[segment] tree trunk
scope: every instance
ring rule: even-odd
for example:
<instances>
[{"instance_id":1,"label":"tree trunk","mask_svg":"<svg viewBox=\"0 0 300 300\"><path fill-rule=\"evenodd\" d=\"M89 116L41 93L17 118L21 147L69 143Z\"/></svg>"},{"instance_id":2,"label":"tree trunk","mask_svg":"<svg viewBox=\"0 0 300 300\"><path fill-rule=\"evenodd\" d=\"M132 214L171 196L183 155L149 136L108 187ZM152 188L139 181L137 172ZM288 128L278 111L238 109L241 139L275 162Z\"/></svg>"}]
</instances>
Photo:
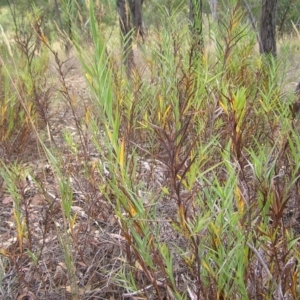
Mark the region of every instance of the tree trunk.
<instances>
[{"instance_id":1,"label":"tree trunk","mask_svg":"<svg viewBox=\"0 0 300 300\"><path fill-rule=\"evenodd\" d=\"M212 17L213 21L217 21L218 19L218 7L219 5L218 0L208 0L210 8L212 15Z\"/></svg>"},{"instance_id":2,"label":"tree trunk","mask_svg":"<svg viewBox=\"0 0 300 300\"><path fill-rule=\"evenodd\" d=\"M190 0L189 14L189 18L191 23L191 30L193 37L194 43L197 47L200 52L202 52L204 47L203 35L202 28L202 12L203 0Z\"/></svg>"},{"instance_id":3,"label":"tree trunk","mask_svg":"<svg viewBox=\"0 0 300 300\"><path fill-rule=\"evenodd\" d=\"M63 31L63 24L61 14L60 8L58 2L58 0L54 0L55 4L55 8L59 22L59 26L61 31Z\"/></svg>"},{"instance_id":4,"label":"tree trunk","mask_svg":"<svg viewBox=\"0 0 300 300\"><path fill-rule=\"evenodd\" d=\"M129 10L125 0L117 0L117 11L118 11L120 27L122 35L123 49L123 55L127 73L130 77L131 72L135 69L134 56L132 45L133 40L132 37L132 33L131 20Z\"/></svg>"},{"instance_id":5,"label":"tree trunk","mask_svg":"<svg viewBox=\"0 0 300 300\"><path fill-rule=\"evenodd\" d=\"M276 16L277 0L262 0L261 16L260 29L260 53L263 54L271 54L276 57Z\"/></svg>"},{"instance_id":6,"label":"tree trunk","mask_svg":"<svg viewBox=\"0 0 300 300\"><path fill-rule=\"evenodd\" d=\"M140 36L144 42L144 35L142 17L142 8L143 0L128 0L132 16L133 20L133 24L135 29L136 35L139 39Z\"/></svg>"}]
</instances>

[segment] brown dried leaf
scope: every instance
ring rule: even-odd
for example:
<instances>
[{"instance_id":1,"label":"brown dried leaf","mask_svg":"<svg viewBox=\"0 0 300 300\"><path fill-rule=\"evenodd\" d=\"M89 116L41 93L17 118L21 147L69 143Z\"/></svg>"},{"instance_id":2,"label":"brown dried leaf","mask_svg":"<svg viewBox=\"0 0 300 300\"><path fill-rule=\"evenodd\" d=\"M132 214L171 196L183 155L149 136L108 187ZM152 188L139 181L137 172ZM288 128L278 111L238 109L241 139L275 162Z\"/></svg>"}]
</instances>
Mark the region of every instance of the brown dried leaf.
<instances>
[{"instance_id":1,"label":"brown dried leaf","mask_svg":"<svg viewBox=\"0 0 300 300\"><path fill-rule=\"evenodd\" d=\"M66 285L68 279L66 274L63 268L59 263L56 267L55 273L53 277L53 280L56 286Z\"/></svg>"},{"instance_id":2,"label":"brown dried leaf","mask_svg":"<svg viewBox=\"0 0 300 300\"><path fill-rule=\"evenodd\" d=\"M8 239L4 238L1 237L2 241L3 242L0 242L1 249L2 248L6 250L14 244L17 240L17 238L16 237L12 237Z\"/></svg>"},{"instance_id":3,"label":"brown dried leaf","mask_svg":"<svg viewBox=\"0 0 300 300\"><path fill-rule=\"evenodd\" d=\"M5 205L13 202L13 198L10 196L5 197L2 201L2 205L3 203Z\"/></svg>"},{"instance_id":4,"label":"brown dried leaf","mask_svg":"<svg viewBox=\"0 0 300 300\"><path fill-rule=\"evenodd\" d=\"M32 197L31 204L35 206L38 205L42 205L46 202L45 199L44 195L42 194L36 194Z\"/></svg>"},{"instance_id":5,"label":"brown dried leaf","mask_svg":"<svg viewBox=\"0 0 300 300\"><path fill-rule=\"evenodd\" d=\"M24 292L20 295L18 296L17 300L37 300L37 298L32 292L28 291L27 291L25 292Z\"/></svg>"}]
</instances>

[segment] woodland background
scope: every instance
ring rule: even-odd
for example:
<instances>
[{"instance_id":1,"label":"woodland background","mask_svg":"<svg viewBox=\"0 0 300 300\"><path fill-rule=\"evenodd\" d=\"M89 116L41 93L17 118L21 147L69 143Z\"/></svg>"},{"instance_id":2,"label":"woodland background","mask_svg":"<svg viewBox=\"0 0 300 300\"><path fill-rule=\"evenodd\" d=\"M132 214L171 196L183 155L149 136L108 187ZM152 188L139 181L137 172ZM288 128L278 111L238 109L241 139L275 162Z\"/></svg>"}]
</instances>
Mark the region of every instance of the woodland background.
<instances>
[{"instance_id":1,"label":"woodland background","mask_svg":"<svg viewBox=\"0 0 300 300\"><path fill-rule=\"evenodd\" d=\"M299 251L300 215L300 141L299 137L300 77L300 1L237 1L160 1L156 0L80 1L61 0L47 1L1 1L0 5L0 275L0 299L32 300L37 299L291 299L300 299Z\"/></svg>"}]
</instances>

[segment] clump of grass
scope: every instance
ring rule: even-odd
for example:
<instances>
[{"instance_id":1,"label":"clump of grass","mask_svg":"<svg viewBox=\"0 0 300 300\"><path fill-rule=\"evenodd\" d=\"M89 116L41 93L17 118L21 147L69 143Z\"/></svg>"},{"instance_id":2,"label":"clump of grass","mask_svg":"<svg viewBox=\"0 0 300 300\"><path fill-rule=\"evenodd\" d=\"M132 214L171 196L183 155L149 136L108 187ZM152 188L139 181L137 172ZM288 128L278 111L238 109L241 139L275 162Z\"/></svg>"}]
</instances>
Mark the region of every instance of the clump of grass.
<instances>
[{"instance_id":1,"label":"clump of grass","mask_svg":"<svg viewBox=\"0 0 300 300\"><path fill-rule=\"evenodd\" d=\"M62 95L70 110L73 129L65 128L59 146L46 147L39 135L40 143L51 167L56 194L49 193L43 182L35 181L46 200L47 214L43 216L44 231L40 253L31 247L29 213L14 170L3 163L1 174L6 183L8 193L16 198L17 212L26 212L15 216L19 247L27 251L37 274L43 274L40 264L46 256L47 236L54 232L58 237L58 265L66 268L66 280L61 280L63 287L54 282L51 287L70 292L74 299L93 297L91 293L100 293L102 297L108 297L113 293L123 298L138 297L153 299L212 299L299 298L298 242L297 221L300 212L295 209L298 205L299 155L298 122L286 104L292 104L292 99L282 100L281 64L275 59L259 56L255 50L255 35L248 26L243 25L243 10L234 5L219 27L214 28L215 48L211 54L204 50L200 55L188 39L188 25L176 15L168 15L168 20L159 30L150 33L143 50L145 72L138 68L133 70L130 79L107 49L108 41L103 39L99 32L92 1L90 7L90 24L93 49L89 52L76 41L75 45L90 92L88 106L83 105L84 117L80 117L74 96L68 88L62 62L45 39L42 43L54 56L62 88ZM29 246L21 244L25 235L29 242ZM83 198L77 198L80 189ZM109 216L103 216L104 209ZM92 284L96 288L90 292Z\"/></svg>"},{"instance_id":2,"label":"clump of grass","mask_svg":"<svg viewBox=\"0 0 300 300\"><path fill-rule=\"evenodd\" d=\"M50 110L51 97L53 96L53 84L48 80L47 76L49 64L49 54L46 48L41 48L40 36L36 33L42 31L43 22L39 10L33 10L32 13L27 15L27 22L23 21L23 24L16 23L18 19L14 18L15 33L13 42L9 43L7 39L6 47L1 47L1 83L2 89L1 93L3 101L1 101L1 142L3 146L5 154L9 156L13 153L20 153L25 146L32 140L32 136L33 126L42 129L51 126L50 121L51 117Z\"/></svg>"},{"instance_id":3,"label":"clump of grass","mask_svg":"<svg viewBox=\"0 0 300 300\"><path fill-rule=\"evenodd\" d=\"M285 212L291 199L291 194L298 179L298 166L290 162L299 160L289 152L294 148L292 124L288 108L281 103L277 61L271 60L266 61L255 54L255 37L246 26L242 26L243 12L235 6L231 12L227 23L222 24L220 32L216 32L218 62L211 68L205 54L197 59L189 51L184 39L185 28L169 27L152 37L152 47L147 53L152 80L144 80L139 77L123 87L118 81L113 81L110 59L105 51L105 43L99 38L92 14L91 21L95 47L94 61L89 65L82 59L92 87L94 102L98 112L94 118L100 121L91 131L100 154L108 167L110 176L103 193L114 208L127 247L126 262L118 280L127 289L126 296L141 295L148 297L185 299L188 295L194 299L231 299L252 298L260 295L271 296L296 295L295 280L289 288L282 282L288 268L289 276L294 276L295 261L290 259L298 252L286 246L292 242L292 233L287 229ZM159 206L168 206L173 213L165 215L159 212ZM281 175L280 168L290 165L291 173ZM161 177L156 186L148 187L160 171ZM100 143L97 131L99 127L105 130ZM141 176L146 165L148 170L146 177ZM164 238L164 230L168 230L169 239ZM258 278L253 277L254 272L259 272Z\"/></svg>"}]
</instances>

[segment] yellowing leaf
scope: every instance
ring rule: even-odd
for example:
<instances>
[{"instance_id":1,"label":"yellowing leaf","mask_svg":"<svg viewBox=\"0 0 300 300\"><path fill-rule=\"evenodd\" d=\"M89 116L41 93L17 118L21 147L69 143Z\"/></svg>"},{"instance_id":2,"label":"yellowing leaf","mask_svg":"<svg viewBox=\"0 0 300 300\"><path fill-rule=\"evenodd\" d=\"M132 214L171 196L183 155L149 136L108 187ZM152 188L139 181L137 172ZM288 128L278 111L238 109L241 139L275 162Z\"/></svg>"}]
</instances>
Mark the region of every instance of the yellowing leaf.
<instances>
[{"instance_id":1,"label":"yellowing leaf","mask_svg":"<svg viewBox=\"0 0 300 300\"><path fill-rule=\"evenodd\" d=\"M238 212L242 214L244 211L244 204L245 204L243 199L239 188L237 186L235 190L236 197L236 201L238 209Z\"/></svg>"},{"instance_id":2,"label":"yellowing leaf","mask_svg":"<svg viewBox=\"0 0 300 300\"><path fill-rule=\"evenodd\" d=\"M184 259L186 263L189 267L193 267L195 260L195 256L193 255L188 255L190 256L185 256Z\"/></svg>"},{"instance_id":3,"label":"yellowing leaf","mask_svg":"<svg viewBox=\"0 0 300 300\"><path fill-rule=\"evenodd\" d=\"M162 96L160 95L158 97L159 105L161 108L162 104Z\"/></svg>"},{"instance_id":4,"label":"yellowing leaf","mask_svg":"<svg viewBox=\"0 0 300 300\"><path fill-rule=\"evenodd\" d=\"M48 43L47 37L43 35L40 35L39 37L42 42L47 45Z\"/></svg>"},{"instance_id":5,"label":"yellowing leaf","mask_svg":"<svg viewBox=\"0 0 300 300\"><path fill-rule=\"evenodd\" d=\"M184 179L178 174L177 173L177 178L181 181L185 188L188 189L187 181Z\"/></svg>"},{"instance_id":6,"label":"yellowing leaf","mask_svg":"<svg viewBox=\"0 0 300 300\"><path fill-rule=\"evenodd\" d=\"M169 105L164 114L162 118L162 122L165 123L166 120L169 112L171 108L171 106Z\"/></svg>"},{"instance_id":7,"label":"yellowing leaf","mask_svg":"<svg viewBox=\"0 0 300 300\"><path fill-rule=\"evenodd\" d=\"M89 124L90 118L90 112L88 108L85 113L85 120L86 124Z\"/></svg>"},{"instance_id":8,"label":"yellowing leaf","mask_svg":"<svg viewBox=\"0 0 300 300\"><path fill-rule=\"evenodd\" d=\"M70 227L72 231L73 230L76 220L77 216L77 212L76 211L74 215L72 219L71 217L70 223Z\"/></svg>"},{"instance_id":9,"label":"yellowing leaf","mask_svg":"<svg viewBox=\"0 0 300 300\"><path fill-rule=\"evenodd\" d=\"M228 113L228 108L227 107L223 102L219 101L219 103L222 108L225 112L227 115Z\"/></svg>"},{"instance_id":10,"label":"yellowing leaf","mask_svg":"<svg viewBox=\"0 0 300 300\"><path fill-rule=\"evenodd\" d=\"M178 211L179 218L180 222L181 228L185 234L188 234L185 218L185 210L183 206L184 205L180 205Z\"/></svg>"},{"instance_id":11,"label":"yellowing leaf","mask_svg":"<svg viewBox=\"0 0 300 300\"><path fill-rule=\"evenodd\" d=\"M137 210L135 208L132 204L129 204L129 213L131 217L133 217L137 214Z\"/></svg>"},{"instance_id":12,"label":"yellowing leaf","mask_svg":"<svg viewBox=\"0 0 300 300\"><path fill-rule=\"evenodd\" d=\"M210 267L205 261L201 261L202 266L211 274L213 274Z\"/></svg>"},{"instance_id":13,"label":"yellowing leaf","mask_svg":"<svg viewBox=\"0 0 300 300\"><path fill-rule=\"evenodd\" d=\"M203 50L202 59L203 65L206 66L207 64L207 53L204 51Z\"/></svg>"},{"instance_id":14,"label":"yellowing leaf","mask_svg":"<svg viewBox=\"0 0 300 300\"><path fill-rule=\"evenodd\" d=\"M120 149L119 158L119 163L122 170L124 167L124 161L125 145L125 139L123 136Z\"/></svg>"},{"instance_id":15,"label":"yellowing leaf","mask_svg":"<svg viewBox=\"0 0 300 300\"><path fill-rule=\"evenodd\" d=\"M87 79L92 86L93 86L93 80L91 76L89 76L91 75L87 73L85 74Z\"/></svg>"},{"instance_id":16,"label":"yellowing leaf","mask_svg":"<svg viewBox=\"0 0 300 300\"><path fill-rule=\"evenodd\" d=\"M211 228L213 231L213 236L212 236L215 247L217 247L221 244L220 237L221 229L220 227L216 227L214 223L211 223Z\"/></svg>"},{"instance_id":17,"label":"yellowing leaf","mask_svg":"<svg viewBox=\"0 0 300 300\"><path fill-rule=\"evenodd\" d=\"M109 124L106 124L106 128L107 134L109 138L111 143L113 143L113 137L108 125Z\"/></svg>"}]
</instances>

